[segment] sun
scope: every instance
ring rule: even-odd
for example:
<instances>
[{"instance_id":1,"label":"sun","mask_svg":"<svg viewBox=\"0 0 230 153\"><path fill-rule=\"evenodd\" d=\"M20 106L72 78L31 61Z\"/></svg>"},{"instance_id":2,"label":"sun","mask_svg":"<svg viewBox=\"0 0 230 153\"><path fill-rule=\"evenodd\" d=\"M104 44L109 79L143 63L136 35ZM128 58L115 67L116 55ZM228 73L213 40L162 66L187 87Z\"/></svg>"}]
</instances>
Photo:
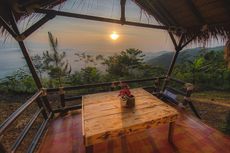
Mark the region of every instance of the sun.
<instances>
[{"instance_id":1,"label":"sun","mask_svg":"<svg viewBox=\"0 0 230 153\"><path fill-rule=\"evenodd\" d=\"M113 32L110 36L110 37L112 40L116 40L120 37L119 36L114 30Z\"/></svg>"}]
</instances>

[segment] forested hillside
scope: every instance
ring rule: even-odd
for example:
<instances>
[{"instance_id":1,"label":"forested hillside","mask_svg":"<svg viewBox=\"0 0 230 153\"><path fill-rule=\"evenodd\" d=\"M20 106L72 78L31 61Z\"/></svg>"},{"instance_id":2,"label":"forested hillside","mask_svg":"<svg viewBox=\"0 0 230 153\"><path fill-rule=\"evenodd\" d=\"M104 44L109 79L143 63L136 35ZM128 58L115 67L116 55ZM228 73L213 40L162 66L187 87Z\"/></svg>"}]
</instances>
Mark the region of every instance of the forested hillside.
<instances>
[{"instance_id":1,"label":"forested hillside","mask_svg":"<svg viewBox=\"0 0 230 153\"><path fill-rule=\"evenodd\" d=\"M220 47L208 48L198 48L188 49L181 51L177 59L177 64L179 64L183 62L185 60L192 60L200 54L203 54L210 51L223 51L224 47L222 46L218 46ZM167 52L157 57L152 58L147 61L147 64L155 66L160 66L164 68L168 68L170 64L172 58L174 54L174 51L167 51Z\"/></svg>"}]
</instances>

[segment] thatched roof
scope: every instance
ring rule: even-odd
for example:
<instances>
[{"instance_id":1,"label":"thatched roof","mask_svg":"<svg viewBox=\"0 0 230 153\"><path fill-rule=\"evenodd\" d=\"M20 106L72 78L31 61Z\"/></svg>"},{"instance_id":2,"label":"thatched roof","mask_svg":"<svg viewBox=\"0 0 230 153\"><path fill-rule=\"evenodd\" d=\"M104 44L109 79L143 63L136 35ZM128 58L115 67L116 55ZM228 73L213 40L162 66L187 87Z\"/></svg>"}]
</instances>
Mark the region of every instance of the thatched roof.
<instances>
[{"instance_id":1,"label":"thatched roof","mask_svg":"<svg viewBox=\"0 0 230 153\"><path fill-rule=\"evenodd\" d=\"M15 20L18 21L23 19L29 15L30 15L30 8L34 7L38 7L38 6L42 8L52 8L57 5L62 3L67 0L0 0L0 17L1 17L10 25L11 25L10 20L10 15L8 15L12 12L9 10L13 10L13 12L15 15ZM4 31L4 27L3 29L2 24L0 21L0 28L2 28L2 32ZM27 11L24 11L25 10Z\"/></svg>"},{"instance_id":2,"label":"thatched roof","mask_svg":"<svg viewBox=\"0 0 230 153\"><path fill-rule=\"evenodd\" d=\"M186 33L187 39L191 38L194 35L198 35L200 39L205 40L211 37L209 36L215 37L219 35L220 37L225 38L229 37L230 33L230 0L135 0L136 3L148 13L155 17L156 20L165 25L171 25L178 26L182 27L186 29Z\"/></svg>"},{"instance_id":3,"label":"thatched roof","mask_svg":"<svg viewBox=\"0 0 230 153\"><path fill-rule=\"evenodd\" d=\"M230 40L228 40L225 46L224 51L224 57L227 62L229 70L230 68Z\"/></svg>"},{"instance_id":4,"label":"thatched roof","mask_svg":"<svg viewBox=\"0 0 230 153\"><path fill-rule=\"evenodd\" d=\"M170 26L181 27L186 36L185 41L189 39L195 35L199 35L196 40L207 40L208 38L220 36L218 38L225 39L229 37L230 33L230 0L132 0L151 16L152 16L163 25ZM51 8L58 4L63 2L66 0L1 0L0 5L0 16L10 23L8 18L9 8L10 6L16 15L16 20L22 19L24 17L28 15L28 13L21 10L29 10L30 6L36 5L42 8ZM180 35L182 31L174 31L175 34ZM0 27L2 26L0 22Z\"/></svg>"}]
</instances>

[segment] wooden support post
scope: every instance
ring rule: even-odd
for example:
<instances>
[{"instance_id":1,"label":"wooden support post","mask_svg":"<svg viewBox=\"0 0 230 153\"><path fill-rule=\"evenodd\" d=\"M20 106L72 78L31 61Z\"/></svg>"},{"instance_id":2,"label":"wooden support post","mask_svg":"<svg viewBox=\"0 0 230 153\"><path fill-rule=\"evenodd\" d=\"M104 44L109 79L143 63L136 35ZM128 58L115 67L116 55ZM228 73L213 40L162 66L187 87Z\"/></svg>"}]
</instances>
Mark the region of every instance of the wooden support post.
<instances>
[{"instance_id":1,"label":"wooden support post","mask_svg":"<svg viewBox=\"0 0 230 153\"><path fill-rule=\"evenodd\" d=\"M198 36L196 35L195 35L188 40L186 41L188 42L186 42L182 45L181 46L182 49L185 47Z\"/></svg>"},{"instance_id":2,"label":"wooden support post","mask_svg":"<svg viewBox=\"0 0 230 153\"><path fill-rule=\"evenodd\" d=\"M120 19L122 24L124 24L126 20L125 15L125 8L126 0L120 0L121 10L121 18Z\"/></svg>"},{"instance_id":3,"label":"wooden support post","mask_svg":"<svg viewBox=\"0 0 230 153\"><path fill-rule=\"evenodd\" d=\"M59 87L59 92L61 104L61 106L64 110L65 106L65 90L64 92L63 87Z\"/></svg>"},{"instance_id":4,"label":"wooden support post","mask_svg":"<svg viewBox=\"0 0 230 153\"><path fill-rule=\"evenodd\" d=\"M42 88L41 91L42 89L42 98L47 109L49 113L53 112L47 97L47 92L46 88Z\"/></svg>"},{"instance_id":5,"label":"wooden support post","mask_svg":"<svg viewBox=\"0 0 230 153\"><path fill-rule=\"evenodd\" d=\"M172 32L170 31L168 32L171 39L175 48L176 49L178 45L177 44L175 37L174 37Z\"/></svg>"},{"instance_id":6,"label":"wooden support post","mask_svg":"<svg viewBox=\"0 0 230 153\"><path fill-rule=\"evenodd\" d=\"M140 23L136 22L126 21L122 23L121 20L106 18L94 16L79 14L67 12L61 11L52 10L44 9L35 9L34 11L37 13L42 13L44 14L53 13L58 16L62 16L76 18L91 20L96 21L106 22L118 24L122 24L127 25L141 27L150 28L166 30L173 29L178 30L182 30L182 28L180 26L179 28L174 26L166 26L156 25Z\"/></svg>"},{"instance_id":7,"label":"wooden support post","mask_svg":"<svg viewBox=\"0 0 230 153\"><path fill-rule=\"evenodd\" d=\"M196 116L200 119L201 119L201 118L195 107L191 101L190 99L189 101L187 101L190 107Z\"/></svg>"},{"instance_id":8,"label":"wooden support post","mask_svg":"<svg viewBox=\"0 0 230 153\"><path fill-rule=\"evenodd\" d=\"M162 87L161 92L165 92L164 91L168 83L169 79L169 77L170 77L176 62L178 56L180 51L184 48L183 47L187 46L186 45L182 47L182 43L184 40L184 35L183 33L180 39L178 44L177 45L176 40L172 33L169 31L169 34L172 41L174 45L176 53L175 51L175 53L171 62L170 66L166 75L166 77Z\"/></svg>"},{"instance_id":9,"label":"wooden support post","mask_svg":"<svg viewBox=\"0 0 230 153\"><path fill-rule=\"evenodd\" d=\"M34 66L27 50L23 41L18 41L18 43L21 49L26 61L28 66L33 78L38 89L41 89L42 88L42 84L39 78Z\"/></svg>"},{"instance_id":10,"label":"wooden support post","mask_svg":"<svg viewBox=\"0 0 230 153\"><path fill-rule=\"evenodd\" d=\"M48 116L45 109L45 106L43 105L41 100L39 96L37 99L37 103L39 107L39 108L43 108L42 113L43 116L46 120L48 117Z\"/></svg>"},{"instance_id":11,"label":"wooden support post","mask_svg":"<svg viewBox=\"0 0 230 153\"><path fill-rule=\"evenodd\" d=\"M179 51L176 51L171 62L170 66L166 75L166 77L162 87L161 92L165 92L164 91L167 85L169 80L171 80L169 78L172 72L176 62L176 60L179 54Z\"/></svg>"},{"instance_id":12,"label":"wooden support post","mask_svg":"<svg viewBox=\"0 0 230 153\"><path fill-rule=\"evenodd\" d=\"M184 103L187 104L188 103L191 109L198 118L201 119L201 117L193 104L190 98L193 90L194 88L194 86L192 84L188 83L185 84L186 92L186 96L184 98Z\"/></svg>"},{"instance_id":13,"label":"wooden support post","mask_svg":"<svg viewBox=\"0 0 230 153\"><path fill-rule=\"evenodd\" d=\"M168 138L168 142L172 144L173 144L173 138L174 130L175 122L170 122L169 125Z\"/></svg>"},{"instance_id":14,"label":"wooden support post","mask_svg":"<svg viewBox=\"0 0 230 153\"><path fill-rule=\"evenodd\" d=\"M17 36L17 35L11 28L5 20L0 16L0 22L2 26L3 24L3 26L12 36L12 37L16 38Z\"/></svg>"},{"instance_id":15,"label":"wooden support post","mask_svg":"<svg viewBox=\"0 0 230 153\"><path fill-rule=\"evenodd\" d=\"M28 66L31 73L38 89L41 89L42 88L42 84L38 76L34 66L27 50L23 41L21 40L17 40L23 54ZM10 9L9 12L9 18L13 29L15 33L19 36L20 36L20 33L16 23L16 21L13 13ZM15 39L17 39L16 37Z\"/></svg>"},{"instance_id":16,"label":"wooden support post","mask_svg":"<svg viewBox=\"0 0 230 153\"><path fill-rule=\"evenodd\" d=\"M152 94L156 95L154 96L159 96L160 90L160 79L156 79L155 81L154 79L154 88L155 88Z\"/></svg>"}]
</instances>

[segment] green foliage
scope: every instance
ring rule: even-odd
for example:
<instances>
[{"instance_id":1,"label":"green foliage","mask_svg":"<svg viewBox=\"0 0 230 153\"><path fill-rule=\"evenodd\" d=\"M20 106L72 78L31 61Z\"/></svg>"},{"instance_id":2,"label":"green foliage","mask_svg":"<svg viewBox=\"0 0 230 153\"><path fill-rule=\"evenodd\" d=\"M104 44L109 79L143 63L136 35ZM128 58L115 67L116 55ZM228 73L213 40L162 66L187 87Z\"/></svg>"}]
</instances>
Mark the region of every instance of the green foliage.
<instances>
[{"instance_id":1,"label":"green foliage","mask_svg":"<svg viewBox=\"0 0 230 153\"><path fill-rule=\"evenodd\" d=\"M32 92L36 91L36 86L34 81L32 77L29 73L22 69L19 69L11 75L6 77L2 80L0 82L0 86L1 86L0 90L3 92L7 92L26 93L34 93Z\"/></svg>"},{"instance_id":2,"label":"green foliage","mask_svg":"<svg viewBox=\"0 0 230 153\"><path fill-rule=\"evenodd\" d=\"M76 85L95 83L100 82L102 80L102 76L100 71L95 67L85 67L87 68L82 68L78 73L78 71L74 73L74 74L70 76L70 80L71 84Z\"/></svg>"},{"instance_id":3,"label":"green foliage","mask_svg":"<svg viewBox=\"0 0 230 153\"><path fill-rule=\"evenodd\" d=\"M83 62L84 64L85 69L87 67L93 67L97 65L98 65L98 61L103 61L104 59L105 58L101 55L94 56L92 55L87 54L83 52L84 53L75 53L76 57L77 55L77 60L76 58L75 62Z\"/></svg>"},{"instance_id":4,"label":"green foliage","mask_svg":"<svg viewBox=\"0 0 230 153\"><path fill-rule=\"evenodd\" d=\"M195 84L198 89L205 90L214 90L212 89L219 90L229 90L230 88L230 72L223 58L223 51L210 51L199 55L193 60L186 59L182 60L185 62L177 65L174 70L174 77L178 78L179 79L185 80L194 84Z\"/></svg>"},{"instance_id":5,"label":"green foliage","mask_svg":"<svg viewBox=\"0 0 230 153\"><path fill-rule=\"evenodd\" d=\"M47 51L43 53L43 65L44 63L43 69L45 69L50 78L50 83L49 85L50 87L57 86L57 81L59 86L62 86L63 84L64 79L62 78L68 76L71 72L71 68L68 62L69 61L65 61L66 54L65 52L61 52L61 53L57 50L58 48L58 43L57 38L55 39L52 34L53 33L48 32L49 39L51 50L51 52Z\"/></svg>"},{"instance_id":6,"label":"green foliage","mask_svg":"<svg viewBox=\"0 0 230 153\"><path fill-rule=\"evenodd\" d=\"M127 77L134 76L137 72L143 65L144 55L141 50L131 48L123 51L119 54L113 55L115 56L110 56L104 60L103 64L106 66L106 71L112 76L118 78L122 78Z\"/></svg>"}]
</instances>

